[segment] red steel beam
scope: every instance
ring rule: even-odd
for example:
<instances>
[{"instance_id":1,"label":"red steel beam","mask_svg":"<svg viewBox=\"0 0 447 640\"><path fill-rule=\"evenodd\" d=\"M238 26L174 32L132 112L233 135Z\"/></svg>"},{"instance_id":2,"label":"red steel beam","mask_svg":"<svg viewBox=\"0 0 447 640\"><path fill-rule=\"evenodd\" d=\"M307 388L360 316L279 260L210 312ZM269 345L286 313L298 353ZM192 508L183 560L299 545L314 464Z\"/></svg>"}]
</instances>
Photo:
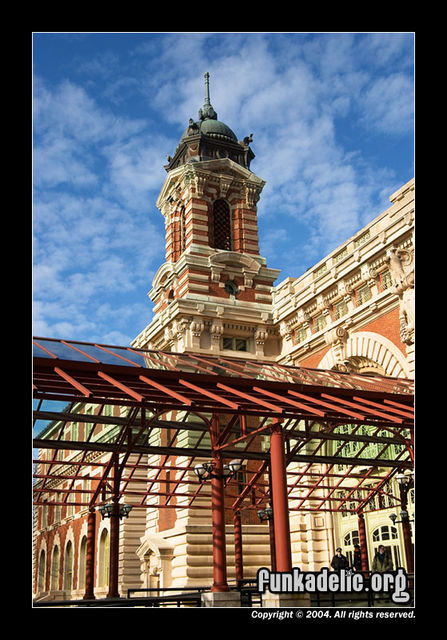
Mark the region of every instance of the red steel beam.
<instances>
[{"instance_id":1,"label":"red steel beam","mask_svg":"<svg viewBox=\"0 0 447 640\"><path fill-rule=\"evenodd\" d=\"M303 409L310 413L317 415L324 418L327 414L320 410L305 404L293 400L287 397L281 396L265 389L257 387L253 387L253 390L264 394L269 396L273 398L284 402L292 406Z\"/></svg>"},{"instance_id":2,"label":"red steel beam","mask_svg":"<svg viewBox=\"0 0 447 640\"><path fill-rule=\"evenodd\" d=\"M217 387L244 399L269 409L277 413L283 414L284 409L276 405L269 403L264 400L259 399L253 396L228 386L221 383L217 383Z\"/></svg>"},{"instance_id":3,"label":"red steel beam","mask_svg":"<svg viewBox=\"0 0 447 640\"><path fill-rule=\"evenodd\" d=\"M339 403L345 405L358 409L362 410L368 414L372 414L386 419L396 423L403 424L403 419L395 417L390 415L364 406L357 403L351 402L343 398L340 398L326 393L322 393L321 396ZM362 399L356 397L354 398L358 401ZM375 405L380 407L382 405Z\"/></svg>"},{"instance_id":4,"label":"red steel beam","mask_svg":"<svg viewBox=\"0 0 447 640\"><path fill-rule=\"evenodd\" d=\"M101 371L97 371L97 375L108 382L113 386L119 389L135 399L139 402L143 402L144 398L145 397L131 389L127 386Z\"/></svg>"},{"instance_id":5,"label":"red steel beam","mask_svg":"<svg viewBox=\"0 0 447 640\"><path fill-rule=\"evenodd\" d=\"M75 388L87 397L91 396L92 392L68 374L58 367L54 367L54 371L61 377L71 384Z\"/></svg>"},{"instance_id":6,"label":"red steel beam","mask_svg":"<svg viewBox=\"0 0 447 640\"><path fill-rule=\"evenodd\" d=\"M384 401L384 403L397 407L407 410L414 413L414 408L404 404L395 402L385 398Z\"/></svg>"},{"instance_id":7,"label":"red steel beam","mask_svg":"<svg viewBox=\"0 0 447 640\"><path fill-rule=\"evenodd\" d=\"M397 413L399 415L412 419L414 418L414 414L409 413L409 411L403 411L400 409L395 408L390 406L384 408L393 413ZM383 410L384 409L383 405L360 397L354 396L355 400L363 403ZM383 414L389 416L389 420L391 417L387 414Z\"/></svg>"},{"instance_id":8,"label":"red steel beam","mask_svg":"<svg viewBox=\"0 0 447 640\"><path fill-rule=\"evenodd\" d=\"M180 394L167 387L148 378L140 374L139 379L149 385L178 400L188 406L192 404L191 400Z\"/></svg>"},{"instance_id":9,"label":"red steel beam","mask_svg":"<svg viewBox=\"0 0 447 640\"><path fill-rule=\"evenodd\" d=\"M241 406L224 398L214 393L204 389L185 380L179 378L179 383L193 390L202 395L206 396L231 408L235 410L239 410Z\"/></svg>"},{"instance_id":10,"label":"red steel beam","mask_svg":"<svg viewBox=\"0 0 447 640\"><path fill-rule=\"evenodd\" d=\"M288 393L296 397L307 400L320 406L323 406L335 410L340 413L359 419L364 420L366 415L355 412L349 410L334 404L325 402L317 398L300 393L289 389Z\"/></svg>"},{"instance_id":11,"label":"red steel beam","mask_svg":"<svg viewBox=\"0 0 447 640\"><path fill-rule=\"evenodd\" d=\"M100 365L100 361L95 358L84 351L83 351L77 347L63 340L59 341L66 346L80 353L94 362Z\"/></svg>"},{"instance_id":12,"label":"red steel beam","mask_svg":"<svg viewBox=\"0 0 447 640\"><path fill-rule=\"evenodd\" d=\"M139 365L133 361L122 356L106 348L95 343L94 346L110 354L115 357L120 359L130 364L135 367L141 368L141 365Z\"/></svg>"}]
</instances>

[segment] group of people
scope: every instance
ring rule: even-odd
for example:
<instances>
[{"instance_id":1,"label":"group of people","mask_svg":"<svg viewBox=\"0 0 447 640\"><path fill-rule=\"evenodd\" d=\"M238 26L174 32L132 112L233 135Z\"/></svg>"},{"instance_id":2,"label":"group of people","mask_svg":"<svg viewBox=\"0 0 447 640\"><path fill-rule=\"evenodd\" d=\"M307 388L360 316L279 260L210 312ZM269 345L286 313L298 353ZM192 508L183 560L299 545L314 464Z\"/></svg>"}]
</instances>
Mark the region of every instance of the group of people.
<instances>
[{"instance_id":1,"label":"group of people","mask_svg":"<svg viewBox=\"0 0 447 640\"><path fill-rule=\"evenodd\" d=\"M342 554L342 549L338 547L335 554L332 559L331 564L332 569L337 572L343 569L347 570L362 571L361 552L360 545L355 543L354 548L353 562L351 567L347 557ZM372 567L372 572L386 572L394 570L392 560L384 545L380 545L377 550L373 560Z\"/></svg>"}]
</instances>

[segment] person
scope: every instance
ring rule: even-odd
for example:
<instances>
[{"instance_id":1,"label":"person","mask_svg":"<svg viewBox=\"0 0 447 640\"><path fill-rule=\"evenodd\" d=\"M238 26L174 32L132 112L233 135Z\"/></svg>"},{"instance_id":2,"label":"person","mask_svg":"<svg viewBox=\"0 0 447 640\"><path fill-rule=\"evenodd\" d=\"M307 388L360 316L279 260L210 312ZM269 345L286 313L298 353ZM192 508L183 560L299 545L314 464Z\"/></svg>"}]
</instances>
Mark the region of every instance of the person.
<instances>
[{"instance_id":1,"label":"person","mask_svg":"<svg viewBox=\"0 0 447 640\"><path fill-rule=\"evenodd\" d=\"M349 564L348 559L342 554L342 550L339 546L336 550L336 554L333 557L331 561L331 566L335 572L339 572L343 569L349 569Z\"/></svg>"},{"instance_id":2,"label":"person","mask_svg":"<svg viewBox=\"0 0 447 640\"><path fill-rule=\"evenodd\" d=\"M353 567L354 571L361 571L362 569L361 551L360 546L359 544L355 544L354 546Z\"/></svg>"},{"instance_id":3,"label":"person","mask_svg":"<svg viewBox=\"0 0 447 640\"><path fill-rule=\"evenodd\" d=\"M393 565L392 560L387 550L384 545L379 545L378 549L374 557L372 567L372 572L388 572L393 570Z\"/></svg>"}]
</instances>

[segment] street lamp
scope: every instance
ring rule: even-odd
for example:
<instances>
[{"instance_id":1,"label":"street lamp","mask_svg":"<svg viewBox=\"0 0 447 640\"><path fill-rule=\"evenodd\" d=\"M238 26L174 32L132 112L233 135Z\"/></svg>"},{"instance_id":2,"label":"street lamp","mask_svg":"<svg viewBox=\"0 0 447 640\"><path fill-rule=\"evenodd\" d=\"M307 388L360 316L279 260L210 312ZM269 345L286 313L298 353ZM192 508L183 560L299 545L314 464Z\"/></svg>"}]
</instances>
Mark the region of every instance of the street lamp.
<instances>
[{"instance_id":1,"label":"street lamp","mask_svg":"<svg viewBox=\"0 0 447 640\"><path fill-rule=\"evenodd\" d=\"M261 522L268 521L269 529L270 554L271 558L271 568L274 573L276 570L276 558L275 539L273 517L273 509L268 502L265 508L257 511L257 514Z\"/></svg>"},{"instance_id":2,"label":"street lamp","mask_svg":"<svg viewBox=\"0 0 447 640\"><path fill-rule=\"evenodd\" d=\"M268 504L267 504L265 509L257 511L257 514L261 521L262 522L266 520L270 520L269 521L273 520L273 511L272 507Z\"/></svg>"},{"instance_id":3,"label":"street lamp","mask_svg":"<svg viewBox=\"0 0 447 640\"><path fill-rule=\"evenodd\" d=\"M408 498L408 491L413 485L413 481L412 474L406 474L401 471L396 475L396 480L399 486L401 502L401 510L400 514L401 518L400 522L402 527L403 540L408 573L413 573L414 568L413 547L411 539L411 529L409 515L407 510ZM397 515L392 513L390 517L394 525L397 521Z\"/></svg>"},{"instance_id":4,"label":"street lamp","mask_svg":"<svg viewBox=\"0 0 447 640\"><path fill-rule=\"evenodd\" d=\"M412 479L411 474L406 474L402 472L401 472L396 475L396 480L401 487L407 490L409 489L411 484L412 484Z\"/></svg>"},{"instance_id":5,"label":"street lamp","mask_svg":"<svg viewBox=\"0 0 447 640\"><path fill-rule=\"evenodd\" d=\"M227 480L234 476L242 468L242 461L237 459L231 461L227 464L223 465L223 474L217 474L214 472L215 466L215 462L211 461L200 463L194 466L194 471L201 483L212 478L222 478Z\"/></svg>"},{"instance_id":6,"label":"street lamp","mask_svg":"<svg viewBox=\"0 0 447 640\"><path fill-rule=\"evenodd\" d=\"M389 516L393 523L393 525L400 523L412 522L414 521L409 519L409 514L407 510L407 494L413 483L412 474L406 474L400 471L396 476L396 480L399 486L402 502L402 508L400 512L401 521L397 521L397 514L393 513Z\"/></svg>"},{"instance_id":7,"label":"street lamp","mask_svg":"<svg viewBox=\"0 0 447 640\"><path fill-rule=\"evenodd\" d=\"M115 503L110 503L101 505L97 508L103 518L107 518L112 516L115 507ZM132 505L126 504L119 504L119 513L118 513L120 520L123 516L127 518L129 514L132 509Z\"/></svg>"}]
</instances>

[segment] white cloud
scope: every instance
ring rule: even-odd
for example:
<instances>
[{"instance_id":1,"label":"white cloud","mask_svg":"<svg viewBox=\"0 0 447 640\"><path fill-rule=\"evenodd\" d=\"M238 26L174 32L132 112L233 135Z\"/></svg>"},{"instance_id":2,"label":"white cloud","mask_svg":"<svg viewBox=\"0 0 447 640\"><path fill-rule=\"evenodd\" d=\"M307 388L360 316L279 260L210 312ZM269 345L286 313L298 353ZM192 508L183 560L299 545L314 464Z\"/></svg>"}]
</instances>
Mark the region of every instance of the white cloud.
<instances>
[{"instance_id":1,"label":"white cloud","mask_svg":"<svg viewBox=\"0 0 447 640\"><path fill-rule=\"evenodd\" d=\"M155 202L166 175L163 167L167 153L172 155L191 116L195 119L204 99L204 71L211 73L211 101L221 120L230 126L239 138L254 132L252 170L267 182L260 200L261 253L291 270L280 277L302 275L297 269L307 268L377 214L377 203L399 186L390 168L370 163L359 148L345 150L339 131L340 118L357 125L359 141L363 133L406 135L412 126L412 79L403 52L409 41L403 37L385 37L381 34L329 34L323 38L301 34L185 34L156 34L127 53L125 66L121 55L111 51L90 58L76 56L76 69L70 79L53 86L38 77L35 82L34 203L36 326L49 335L126 343L131 324L141 330L150 318L151 306L146 297L153 275L164 259L164 224ZM145 97L148 107L147 117L137 118L126 115L123 87ZM292 232L298 225L304 236L297 238ZM159 114L160 125L152 121L152 114Z\"/></svg>"},{"instance_id":2,"label":"white cloud","mask_svg":"<svg viewBox=\"0 0 447 640\"><path fill-rule=\"evenodd\" d=\"M388 76L378 78L361 97L360 102L363 112L362 121L369 127L381 133L396 135L411 132L413 128L414 108L413 98L414 88L412 80L406 75L399 72Z\"/></svg>"}]
</instances>

